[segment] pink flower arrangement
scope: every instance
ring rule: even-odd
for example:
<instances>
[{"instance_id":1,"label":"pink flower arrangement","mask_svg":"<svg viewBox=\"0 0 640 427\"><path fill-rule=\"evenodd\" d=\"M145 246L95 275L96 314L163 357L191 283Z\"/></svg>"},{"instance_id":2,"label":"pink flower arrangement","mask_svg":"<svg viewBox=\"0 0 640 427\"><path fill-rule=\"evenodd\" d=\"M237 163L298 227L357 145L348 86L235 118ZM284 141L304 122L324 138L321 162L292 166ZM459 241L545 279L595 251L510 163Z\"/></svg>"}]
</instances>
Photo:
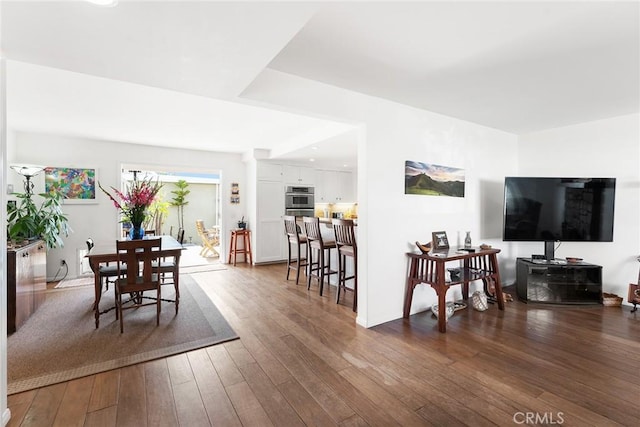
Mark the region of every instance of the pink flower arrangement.
<instances>
[{"instance_id":1,"label":"pink flower arrangement","mask_svg":"<svg viewBox=\"0 0 640 427\"><path fill-rule=\"evenodd\" d=\"M162 186L159 182L153 182L150 180L135 180L128 184L125 192L122 192L113 187L110 188L115 192L116 198L108 192L98 183L99 188L111 199L115 207L120 210L125 219L131 222L134 227L140 227L146 216L146 212L148 208L153 202Z\"/></svg>"}]
</instances>

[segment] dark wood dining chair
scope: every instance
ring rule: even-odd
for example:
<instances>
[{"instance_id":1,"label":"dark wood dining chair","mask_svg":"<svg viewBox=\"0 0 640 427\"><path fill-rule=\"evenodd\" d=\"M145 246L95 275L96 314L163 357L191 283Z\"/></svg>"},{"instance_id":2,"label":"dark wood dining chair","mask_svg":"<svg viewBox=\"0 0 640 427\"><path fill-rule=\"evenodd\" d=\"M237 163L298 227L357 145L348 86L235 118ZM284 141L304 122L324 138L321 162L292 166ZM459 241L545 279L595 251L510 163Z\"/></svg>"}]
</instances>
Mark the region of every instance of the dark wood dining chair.
<instances>
[{"instance_id":1,"label":"dark wood dining chair","mask_svg":"<svg viewBox=\"0 0 640 427\"><path fill-rule=\"evenodd\" d=\"M353 311L357 312L357 245L353 220L349 219L333 219L332 222L338 254L338 283L336 297L336 303L339 303L340 295L341 290L346 291L353 291ZM353 259L353 273L348 276L346 266L347 258ZM353 280L354 285L353 289L346 286L346 280Z\"/></svg>"},{"instance_id":2,"label":"dark wood dining chair","mask_svg":"<svg viewBox=\"0 0 640 427\"><path fill-rule=\"evenodd\" d=\"M117 265L111 264L107 262L100 265L98 270L99 278L102 287L103 280L107 291L109 288L109 283L114 283L118 275L118 269ZM86 242L88 253L94 246L94 242L92 238L87 238ZM123 265L123 270L125 268Z\"/></svg>"},{"instance_id":3,"label":"dark wood dining chair","mask_svg":"<svg viewBox=\"0 0 640 427\"><path fill-rule=\"evenodd\" d=\"M320 227L319 218L315 217L303 217L303 223L307 240L307 285L309 290L312 278L316 278L319 283L319 293L322 297L323 291L323 287L325 278L330 282L330 276L338 272L331 269L331 263L330 250L336 248L336 242L332 239L324 239L321 232Z\"/></svg>"},{"instance_id":4,"label":"dark wood dining chair","mask_svg":"<svg viewBox=\"0 0 640 427\"><path fill-rule=\"evenodd\" d=\"M183 249L171 249L169 250L161 250L161 256L159 260L153 262L152 267L154 268L158 267L161 277L161 285L174 285L175 299L162 298L161 301L175 303L175 313L178 314L180 296L179 285L179 266L181 251Z\"/></svg>"},{"instance_id":5,"label":"dark wood dining chair","mask_svg":"<svg viewBox=\"0 0 640 427\"><path fill-rule=\"evenodd\" d=\"M141 239L125 241L116 240L117 256L117 264L118 268L126 264L126 274L120 272L115 283L116 293L116 308L120 323L120 331L123 332L123 311L149 305L156 305L156 325L159 325L161 308L161 276L159 264L160 260L161 238ZM153 302L145 302L143 293L147 291L152 291L156 293ZM130 294L132 304L124 305L122 299L123 294Z\"/></svg>"},{"instance_id":6,"label":"dark wood dining chair","mask_svg":"<svg viewBox=\"0 0 640 427\"><path fill-rule=\"evenodd\" d=\"M296 221L296 216L284 216L284 224L288 242L287 271L286 280L289 280L289 275L291 270L296 270L296 285L298 284L300 273L300 269L307 266L307 257L302 255L303 247L306 252L307 238L302 232ZM293 250L295 250L295 259L293 256Z\"/></svg>"}]
</instances>

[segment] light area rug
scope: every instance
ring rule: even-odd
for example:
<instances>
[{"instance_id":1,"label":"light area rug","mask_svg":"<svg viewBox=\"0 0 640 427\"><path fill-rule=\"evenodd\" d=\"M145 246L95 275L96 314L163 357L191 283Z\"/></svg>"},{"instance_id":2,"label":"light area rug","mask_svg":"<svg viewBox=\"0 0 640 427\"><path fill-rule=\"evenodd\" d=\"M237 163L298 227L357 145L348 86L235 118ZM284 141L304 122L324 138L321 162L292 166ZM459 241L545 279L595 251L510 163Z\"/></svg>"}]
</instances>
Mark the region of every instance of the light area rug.
<instances>
[{"instance_id":1,"label":"light area rug","mask_svg":"<svg viewBox=\"0 0 640 427\"><path fill-rule=\"evenodd\" d=\"M86 275L70 279L65 279L59 282L55 287L55 289L59 289L83 286L94 286L94 275ZM218 262L209 264L188 266L180 266L180 273L183 274L226 270L227 266Z\"/></svg>"},{"instance_id":2,"label":"light area rug","mask_svg":"<svg viewBox=\"0 0 640 427\"><path fill-rule=\"evenodd\" d=\"M49 290L44 303L20 329L8 337L7 358L8 394L12 394L159 358L165 357L239 338L204 291L190 275L181 275L180 286L181 295L178 315L174 303L162 302L160 325L156 326L154 305L124 311L124 333L120 333L114 310L102 315L99 329L95 328L93 305L93 287L81 287ZM101 310L110 307L115 302L111 288L102 295ZM172 285L162 286L162 298L172 298L174 293Z\"/></svg>"}]
</instances>

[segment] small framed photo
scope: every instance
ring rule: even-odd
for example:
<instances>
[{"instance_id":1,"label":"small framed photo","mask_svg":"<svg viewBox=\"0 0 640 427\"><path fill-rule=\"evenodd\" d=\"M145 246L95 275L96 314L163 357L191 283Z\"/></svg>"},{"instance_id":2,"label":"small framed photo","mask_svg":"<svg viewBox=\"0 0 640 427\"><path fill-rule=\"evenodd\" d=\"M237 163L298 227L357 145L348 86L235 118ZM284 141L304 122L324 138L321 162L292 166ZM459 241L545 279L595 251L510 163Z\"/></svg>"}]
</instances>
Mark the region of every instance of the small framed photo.
<instances>
[{"instance_id":1,"label":"small framed photo","mask_svg":"<svg viewBox=\"0 0 640 427\"><path fill-rule=\"evenodd\" d=\"M444 231L438 231L432 233L432 248L435 250L449 249L449 244L446 232Z\"/></svg>"}]
</instances>

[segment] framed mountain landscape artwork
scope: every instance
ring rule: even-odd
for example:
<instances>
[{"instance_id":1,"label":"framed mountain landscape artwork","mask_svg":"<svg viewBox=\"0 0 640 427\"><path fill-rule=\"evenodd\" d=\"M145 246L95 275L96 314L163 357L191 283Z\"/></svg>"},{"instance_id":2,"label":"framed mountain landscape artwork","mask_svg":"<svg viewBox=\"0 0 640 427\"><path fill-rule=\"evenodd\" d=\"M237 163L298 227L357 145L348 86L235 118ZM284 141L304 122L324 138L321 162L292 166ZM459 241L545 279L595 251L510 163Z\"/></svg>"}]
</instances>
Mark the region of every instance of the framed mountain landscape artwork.
<instances>
[{"instance_id":1,"label":"framed mountain landscape artwork","mask_svg":"<svg viewBox=\"0 0 640 427\"><path fill-rule=\"evenodd\" d=\"M464 169L440 165L424 163L415 161L405 161L405 194L458 197L464 197L465 191L465 178Z\"/></svg>"}]
</instances>

